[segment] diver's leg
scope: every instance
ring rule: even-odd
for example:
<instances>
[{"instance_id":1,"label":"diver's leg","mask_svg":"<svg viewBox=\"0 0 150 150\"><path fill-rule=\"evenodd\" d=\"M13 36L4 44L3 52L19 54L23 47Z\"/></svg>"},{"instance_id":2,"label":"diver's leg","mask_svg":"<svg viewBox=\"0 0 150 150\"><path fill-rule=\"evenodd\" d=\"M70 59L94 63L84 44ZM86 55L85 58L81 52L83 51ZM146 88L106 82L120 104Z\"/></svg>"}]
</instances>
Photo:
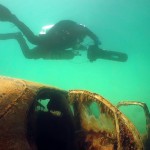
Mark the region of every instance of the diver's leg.
<instances>
[{"instance_id":1,"label":"diver's leg","mask_svg":"<svg viewBox=\"0 0 150 150\"><path fill-rule=\"evenodd\" d=\"M14 15L12 15L11 22L16 25L25 36L28 40L30 42L33 44L38 45L40 45L40 40L39 36L34 35L34 33L22 22Z\"/></svg>"},{"instance_id":2,"label":"diver's leg","mask_svg":"<svg viewBox=\"0 0 150 150\"><path fill-rule=\"evenodd\" d=\"M40 43L39 44L40 40L39 37L34 35L32 31L22 22L13 14L12 14L10 10L4 6L0 4L0 21L7 21L12 23L16 25L20 30L32 44L39 45Z\"/></svg>"},{"instance_id":3,"label":"diver's leg","mask_svg":"<svg viewBox=\"0 0 150 150\"><path fill-rule=\"evenodd\" d=\"M41 55L40 55L37 47L32 50L30 50L25 40L20 32L16 32L18 33L10 33L4 34L0 34L0 40L4 40L13 39L17 40L20 46L25 57L29 59L37 59L41 57Z\"/></svg>"},{"instance_id":4,"label":"diver's leg","mask_svg":"<svg viewBox=\"0 0 150 150\"><path fill-rule=\"evenodd\" d=\"M16 36L18 32L16 33L12 33L0 34L0 40L5 40L12 39L16 39Z\"/></svg>"},{"instance_id":5,"label":"diver's leg","mask_svg":"<svg viewBox=\"0 0 150 150\"><path fill-rule=\"evenodd\" d=\"M20 46L24 56L29 59L37 59L42 58L41 48L40 47L36 47L32 49L30 49L26 42L26 41L23 37L21 33L18 33L17 37L16 38L16 39L18 42Z\"/></svg>"}]
</instances>

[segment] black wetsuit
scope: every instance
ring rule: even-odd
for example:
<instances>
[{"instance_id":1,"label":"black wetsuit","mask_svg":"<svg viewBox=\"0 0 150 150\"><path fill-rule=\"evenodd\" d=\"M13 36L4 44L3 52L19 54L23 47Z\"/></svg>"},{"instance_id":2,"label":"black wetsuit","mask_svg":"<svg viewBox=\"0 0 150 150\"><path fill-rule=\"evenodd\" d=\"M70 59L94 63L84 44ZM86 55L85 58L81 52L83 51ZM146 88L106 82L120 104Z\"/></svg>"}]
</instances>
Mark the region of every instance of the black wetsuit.
<instances>
[{"instance_id":1,"label":"black wetsuit","mask_svg":"<svg viewBox=\"0 0 150 150\"><path fill-rule=\"evenodd\" d=\"M100 42L97 36L91 31L86 27L76 23L76 22L69 20L63 20L57 23L45 34L37 36L33 34L33 32L22 22L4 6L0 4L0 21L7 21L12 23L17 26L20 30L22 32L4 34L0 34L0 40L15 39L17 40L20 46L25 57L31 59L36 59L40 58L47 59L72 59L74 56L79 55L79 52L76 53L75 48L81 49L82 50L83 49L82 44L81 44L85 37L88 36L94 41L93 45L89 45L87 49L86 47L87 53L87 57L91 62L96 60L97 59L101 58L102 59L106 59L124 62L127 61L128 57L126 53L112 51L104 50L97 46L101 43ZM26 37L29 42L35 45L37 46L31 50L28 46L25 39L24 40L24 36ZM72 50L69 49L72 48Z\"/></svg>"},{"instance_id":2,"label":"black wetsuit","mask_svg":"<svg viewBox=\"0 0 150 150\"><path fill-rule=\"evenodd\" d=\"M76 45L81 43L84 39L87 35L88 36L93 40L96 47L99 43L97 36L86 27L78 24L76 22L69 20L63 20L57 23L45 34L36 36L33 33L29 28L14 15L5 7L1 5L0 8L2 12L3 10L4 18L1 13L1 16L3 20L0 18L1 21L8 21L16 25L20 30L23 34L19 32L16 33L0 34L0 38L1 40L12 39L16 39L19 43L23 53L26 58L36 59L40 58L49 59L51 58L53 54L59 54L59 56L65 59L69 59L74 57L75 53L74 52L70 50L65 50L71 48L72 48ZM30 50L23 36L23 35L24 35L30 43L37 45L34 49ZM4 20L5 16L5 15L9 18Z\"/></svg>"}]
</instances>

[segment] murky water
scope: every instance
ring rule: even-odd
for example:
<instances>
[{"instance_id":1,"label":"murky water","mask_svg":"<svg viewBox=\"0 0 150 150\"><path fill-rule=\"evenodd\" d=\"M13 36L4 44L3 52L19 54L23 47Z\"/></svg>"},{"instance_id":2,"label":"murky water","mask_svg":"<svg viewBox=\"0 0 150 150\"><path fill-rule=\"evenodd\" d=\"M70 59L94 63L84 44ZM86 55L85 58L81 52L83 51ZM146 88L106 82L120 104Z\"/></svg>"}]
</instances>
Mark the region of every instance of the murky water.
<instances>
[{"instance_id":1,"label":"murky water","mask_svg":"<svg viewBox=\"0 0 150 150\"><path fill-rule=\"evenodd\" d=\"M74 1L66 0L45 0L41 1L29 0L24 1L16 0L12 3L12 0L0 0L0 3L6 6L37 35L40 31L42 26L49 24L54 24L59 21L65 19L69 19L84 24L94 32L100 39L102 43L101 48L114 51L122 52L128 54L128 62L121 62L99 59L91 63L87 58L86 51L81 52L82 55L70 60L46 60L40 59L36 60L32 59L26 59L23 55L18 43L14 40L0 41L0 75L1 75L24 79L51 85L67 90L72 89L83 89L98 93L115 104L123 100L131 100L145 102L150 109L150 104L149 100L150 96L150 58L149 60L150 52L150 0L122 0L118 1L112 0L72 0ZM136 109L130 111L128 115L132 118L137 114L136 123L140 131L144 131L145 130L143 126L140 122L144 120L143 111ZM12 24L7 22L0 22L0 33L15 32L19 30ZM91 40L86 40L85 43L86 46L91 44ZM29 43L30 47L35 47ZM125 112L129 112L127 108Z\"/></svg>"}]
</instances>

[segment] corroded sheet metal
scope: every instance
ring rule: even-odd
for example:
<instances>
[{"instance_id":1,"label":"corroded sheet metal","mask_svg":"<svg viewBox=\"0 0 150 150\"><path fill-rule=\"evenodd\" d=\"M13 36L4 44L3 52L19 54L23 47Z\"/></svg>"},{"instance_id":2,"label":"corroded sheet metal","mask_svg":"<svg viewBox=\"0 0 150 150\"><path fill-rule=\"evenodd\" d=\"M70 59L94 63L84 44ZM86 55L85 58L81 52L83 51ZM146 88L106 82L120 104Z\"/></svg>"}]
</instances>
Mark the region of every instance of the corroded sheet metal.
<instances>
[{"instance_id":1,"label":"corroded sheet metal","mask_svg":"<svg viewBox=\"0 0 150 150\"><path fill-rule=\"evenodd\" d=\"M52 90L62 91L58 89L53 87L47 86L40 84L29 82L23 80L5 77L0 77L0 150L21 150L19 149L25 150L29 150L31 149L27 141L26 135L27 131L27 116L28 110L35 99L38 91L43 88L48 88Z\"/></svg>"},{"instance_id":2,"label":"corroded sheet metal","mask_svg":"<svg viewBox=\"0 0 150 150\"><path fill-rule=\"evenodd\" d=\"M142 140L137 130L133 124L129 121L127 117L122 114L118 109L107 100L101 96L97 94L86 91L80 90L73 90L69 92L70 98L71 103L74 105L78 104L78 109L75 113L80 121L82 130L86 133L86 134L83 140L85 143L85 149L88 150L97 150L101 149L112 150L116 149L119 150L141 150L143 149L143 145ZM91 114L93 113L89 111L90 109L90 103L91 103L95 101L98 105L100 113L100 116L99 116L95 116ZM106 122L105 126L106 126L111 123L108 119L112 119L112 126L114 123L115 129L110 130L111 126L107 126L109 127L106 129L101 127L103 126L102 122ZM105 114L105 118L101 116L104 116ZM105 121L108 120L107 122Z\"/></svg>"},{"instance_id":3,"label":"corroded sheet metal","mask_svg":"<svg viewBox=\"0 0 150 150\"><path fill-rule=\"evenodd\" d=\"M68 92L54 87L44 85L26 81L19 79L10 78L1 76L0 79L0 150L37 150L36 143L35 145L29 142L27 138L27 126L29 111L31 107L33 111L33 104L39 101L40 99L37 100L37 96L44 89L48 89L47 91L53 94L53 95L57 95L61 94L67 98L65 102L61 107L67 110L69 109L68 101L72 109L73 115L73 119L75 123L76 127L75 134L75 142L77 149L75 150L143 150L143 144L140 136L133 124L129 121L127 117L122 114L118 109L107 100L101 96L97 94L82 90L72 90ZM99 115L93 115L91 109L93 102L97 108ZM54 101L60 103L63 101ZM69 111L65 112L69 113Z\"/></svg>"},{"instance_id":4,"label":"corroded sheet metal","mask_svg":"<svg viewBox=\"0 0 150 150\"><path fill-rule=\"evenodd\" d=\"M146 129L147 133L143 135L141 135L144 145L144 149L147 150L149 150L150 148L150 113L147 105L145 104L147 103L136 101L122 101L117 104L117 108L118 108L122 106L127 106L128 107L130 105L134 105L142 107L143 110L145 115L146 125Z\"/></svg>"}]
</instances>

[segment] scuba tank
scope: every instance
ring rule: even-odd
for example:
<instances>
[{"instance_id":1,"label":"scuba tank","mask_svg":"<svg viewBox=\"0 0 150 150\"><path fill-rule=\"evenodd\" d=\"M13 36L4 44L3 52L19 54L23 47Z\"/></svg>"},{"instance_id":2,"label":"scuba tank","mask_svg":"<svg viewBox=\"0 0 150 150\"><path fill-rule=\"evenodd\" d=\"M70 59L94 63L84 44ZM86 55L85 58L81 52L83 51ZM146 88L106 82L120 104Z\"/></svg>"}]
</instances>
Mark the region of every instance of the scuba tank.
<instances>
[{"instance_id":1,"label":"scuba tank","mask_svg":"<svg viewBox=\"0 0 150 150\"><path fill-rule=\"evenodd\" d=\"M43 26L39 34L39 35L43 35L44 33L44 35L55 25L53 24L49 24L51 25L47 25Z\"/></svg>"}]
</instances>

